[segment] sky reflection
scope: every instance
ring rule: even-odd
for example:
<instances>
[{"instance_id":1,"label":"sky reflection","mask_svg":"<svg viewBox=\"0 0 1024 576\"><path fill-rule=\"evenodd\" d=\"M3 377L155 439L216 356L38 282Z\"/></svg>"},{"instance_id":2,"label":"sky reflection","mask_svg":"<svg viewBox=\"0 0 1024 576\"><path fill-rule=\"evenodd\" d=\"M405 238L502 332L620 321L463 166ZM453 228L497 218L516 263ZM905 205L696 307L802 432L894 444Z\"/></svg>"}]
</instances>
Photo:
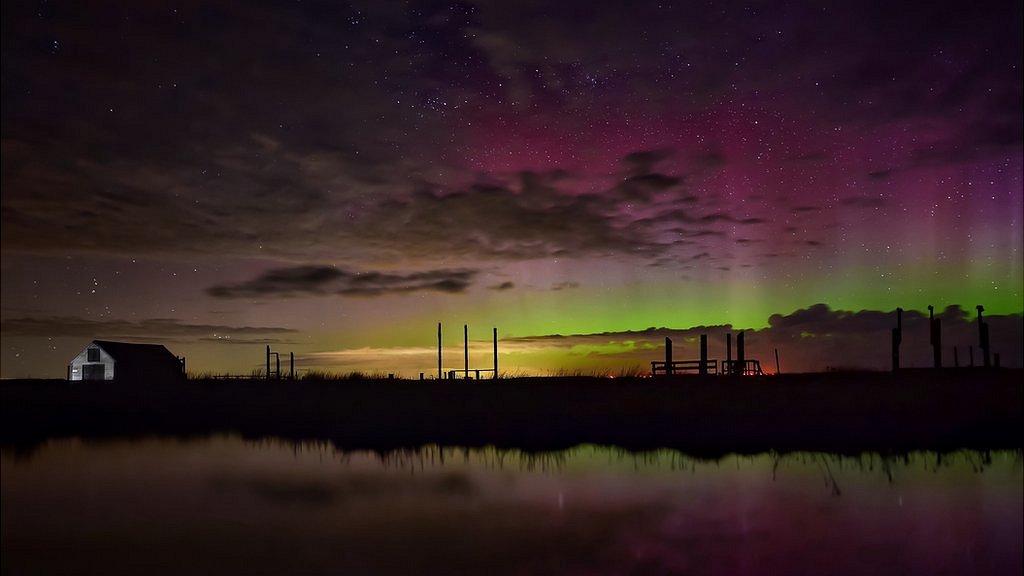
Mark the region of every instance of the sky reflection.
<instances>
[{"instance_id":1,"label":"sky reflection","mask_svg":"<svg viewBox=\"0 0 1024 576\"><path fill-rule=\"evenodd\" d=\"M2 452L3 573L190 573L557 574L820 574L908 573L912 574L1019 573L1022 566L1022 458L1019 452L916 454L895 458L810 454L732 456L716 461L697 460L670 450L637 454L589 445L554 454L434 447L392 453L340 452L326 445L244 441L234 436L204 440L90 443L55 441L27 457Z\"/></svg>"}]
</instances>

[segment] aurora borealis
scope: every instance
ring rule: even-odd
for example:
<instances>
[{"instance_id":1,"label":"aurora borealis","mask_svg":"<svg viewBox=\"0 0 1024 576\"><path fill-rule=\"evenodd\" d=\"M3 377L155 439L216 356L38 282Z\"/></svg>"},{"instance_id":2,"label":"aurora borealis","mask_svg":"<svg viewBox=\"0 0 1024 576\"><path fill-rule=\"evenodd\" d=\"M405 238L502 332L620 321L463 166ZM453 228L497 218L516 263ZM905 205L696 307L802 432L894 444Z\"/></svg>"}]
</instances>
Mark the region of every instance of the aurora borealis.
<instances>
[{"instance_id":1,"label":"aurora borealis","mask_svg":"<svg viewBox=\"0 0 1024 576\"><path fill-rule=\"evenodd\" d=\"M262 365L264 345L296 353L301 369L431 372L436 322L444 322L449 358L458 358L464 323L485 355L493 325L503 341L501 366L513 373L624 368L659 358L658 341L669 332L690 339L704 327L718 341L724 327L753 330L750 355L765 357L777 346L790 370L817 370L827 366L886 367L892 310L903 306L910 329L920 324L930 303L943 315L948 346L971 346L975 304L984 304L1004 365L1021 367L1024 301L1022 8L1019 2L932 3L686 2L429 2L172 4L5 2L2 9L2 377L61 377L68 360L93 338L159 342L188 359L191 371L248 373ZM926 329L904 340L909 364L928 365Z\"/></svg>"}]
</instances>

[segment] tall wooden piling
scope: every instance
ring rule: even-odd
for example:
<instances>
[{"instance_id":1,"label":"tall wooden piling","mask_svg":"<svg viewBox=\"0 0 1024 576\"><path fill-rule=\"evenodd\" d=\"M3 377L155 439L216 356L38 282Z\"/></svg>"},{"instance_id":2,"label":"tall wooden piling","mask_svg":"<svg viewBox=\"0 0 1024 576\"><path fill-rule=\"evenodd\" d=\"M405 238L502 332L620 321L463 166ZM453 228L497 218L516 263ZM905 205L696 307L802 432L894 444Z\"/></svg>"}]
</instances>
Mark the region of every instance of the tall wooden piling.
<instances>
[{"instance_id":1,"label":"tall wooden piling","mask_svg":"<svg viewBox=\"0 0 1024 576\"><path fill-rule=\"evenodd\" d=\"M498 355L497 332L497 328L495 327L491 330L493 330L493 379L498 379Z\"/></svg>"},{"instance_id":2,"label":"tall wooden piling","mask_svg":"<svg viewBox=\"0 0 1024 576\"><path fill-rule=\"evenodd\" d=\"M698 371L700 375L707 375L708 371L707 369L708 363L707 336L706 334L700 334L700 359Z\"/></svg>"},{"instance_id":3,"label":"tall wooden piling","mask_svg":"<svg viewBox=\"0 0 1024 576\"><path fill-rule=\"evenodd\" d=\"M270 367L270 360L271 352L270 345L266 345L266 369L265 374L266 380L270 381L270 376L271 372Z\"/></svg>"},{"instance_id":4,"label":"tall wooden piling","mask_svg":"<svg viewBox=\"0 0 1024 576\"><path fill-rule=\"evenodd\" d=\"M991 366L989 334L988 324L983 322L983 311L984 309L982 305L976 306L978 313L979 341L982 357L983 366L987 368Z\"/></svg>"},{"instance_id":5,"label":"tall wooden piling","mask_svg":"<svg viewBox=\"0 0 1024 576\"><path fill-rule=\"evenodd\" d=\"M929 304L930 336L930 343L933 348L933 368L941 368L941 319L934 318L934 307Z\"/></svg>"},{"instance_id":6,"label":"tall wooden piling","mask_svg":"<svg viewBox=\"0 0 1024 576\"><path fill-rule=\"evenodd\" d=\"M733 371L732 356L732 336L731 332L727 332L726 337L727 358L726 359L726 370L729 374Z\"/></svg>"},{"instance_id":7,"label":"tall wooden piling","mask_svg":"<svg viewBox=\"0 0 1024 576\"><path fill-rule=\"evenodd\" d=\"M295 352L290 352L290 379L295 381L294 353Z\"/></svg>"},{"instance_id":8,"label":"tall wooden piling","mask_svg":"<svg viewBox=\"0 0 1024 576\"><path fill-rule=\"evenodd\" d=\"M464 374L467 379L468 377L468 325L464 325Z\"/></svg>"},{"instance_id":9,"label":"tall wooden piling","mask_svg":"<svg viewBox=\"0 0 1024 576\"><path fill-rule=\"evenodd\" d=\"M672 341L669 337L665 337L665 375L672 375L674 370L673 371L672 356Z\"/></svg>"},{"instance_id":10,"label":"tall wooden piling","mask_svg":"<svg viewBox=\"0 0 1024 576\"><path fill-rule=\"evenodd\" d=\"M737 358L736 362L739 375L743 375L745 372L745 368L744 331L741 330L738 334L736 339L737 351Z\"/></svg>"},{"instance_id":11,"label":"tall wooden piling","mask_svg":"<svg viewBox=\"0 0 1024 576\"><path fill-rule=\"evenodd\" d=\"M439 321L437 329L437 350L438 372L438 378L439 380L443 379L442 364L442 326Z\"/></svg>"},{"instance_id":12,"label":"tall wooden piling","mask_svg":"<svg viewBox=\"0 0 1024 576\"><path fill-rule=\"evenodd\" d=\"M902 308L896 308L897 318L897 327L892 329L891 355L892 357L892 371L898 371L900 367L900 346L902 339Z\"/></svg>"}]
</instances>

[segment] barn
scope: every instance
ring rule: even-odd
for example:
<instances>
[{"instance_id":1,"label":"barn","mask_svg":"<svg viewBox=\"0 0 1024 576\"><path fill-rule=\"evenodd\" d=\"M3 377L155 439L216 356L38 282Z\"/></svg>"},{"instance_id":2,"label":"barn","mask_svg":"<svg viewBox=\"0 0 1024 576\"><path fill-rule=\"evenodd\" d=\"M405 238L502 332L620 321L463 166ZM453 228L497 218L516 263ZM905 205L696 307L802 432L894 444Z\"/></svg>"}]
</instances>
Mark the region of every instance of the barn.
<instances>
[{"instance_id":1,"label":"barn","mask_svg":"<svg viewBox=\"0 0 1024 576\"><path fill-rule=\"evenodd\" d=\"M94 381L131 381L142 382L156 380L166 381L184 378L184 359L179 359L162 345L128 343L94 340L71 361L68 367L68 380L73 381L89 380Z\"/></svg>"}]
</instances>

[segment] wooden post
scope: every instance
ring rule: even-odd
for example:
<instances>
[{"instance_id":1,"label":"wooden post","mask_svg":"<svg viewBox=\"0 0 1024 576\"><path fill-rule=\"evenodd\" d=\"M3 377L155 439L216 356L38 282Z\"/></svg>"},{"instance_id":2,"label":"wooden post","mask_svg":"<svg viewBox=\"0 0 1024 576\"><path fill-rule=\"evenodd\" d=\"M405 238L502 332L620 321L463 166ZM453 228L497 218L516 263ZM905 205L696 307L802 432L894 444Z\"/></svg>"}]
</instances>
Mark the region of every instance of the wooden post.
<instances>
[{"instance_id":1,"label":"wooden post","mask_svg":"<svg viewBox=\"0 0 1024 576\"><path fill-rule=\"evenodd\" d=\"M900 346L902 338L902 309L897 307L897 327L892 330L891 350L892 362L892 371L898 371L900 367Z\"/></svg>"},{"instance_id":2,"label":"wooden post","mask_svg":"<svg viewBox=\"0 0 1024 576\"><path fill-rule=\"evenodd\" d=\"M698 370L700 375L707 375L708 352L707 351L707 334L700 334L700 360Z\"/></svg>"},{"instance_id":3,"label":"wooden post","mask_svg":"<svg viewBox=\"0 0 1024 576\"><path fill-rule=\"evenodd\" d=\"M294 362L294 352L290 352L290 378L291 380L295 380Z\"/></svg>"},{"instance_id":4,"label":"wooden post","mask_svg":"<svg viewBox=\"0 0 1024 576\"><path fill-rule=\"evenodd\" d=\"M744 338L744 331L741 330L737 336L736 340L737 350L737 360L736 360L739 373L742 376L745 372L745 361Z\"/></svg>"},{"instance_id":5,"label":"wooden post","mask_svg":"<svg viewBox=\"0 0 1024 576\"><path fill-rule=\"evenodd\" d=\"M666 336L665 341L665 375L672 375L674 371L672 363L672 340Z\"/></svg>"},{"instance_id":6,"label":"wooden post","mask_svg":"<svg viewBox=\"0 0 1024 576\"><path fill-rule=\"evenodd\" d=\"M983 322L983 313L984 307L981 305L977 305L979 334L980 348L982 352L982 358L983 366L987 368L991 365L989 341L989 336L988 325Z\"/></svg>"},{"instance_id":7,"label":"wooden post","mask_svg":"<svg viewBox=\"0 0 1024 576\"><path fill-rule=\"evenodd\" d=\"M782 372L780 371L779 358L778 349L776 348L774 349L776 368L776 375L780 374Z\"/></svg>"},{"instance_id":8,"label":"wooden post","mask_svg":"<svg viewBox=\"0 0 1024 576\"><path fill-rule=\"evenodd\" d=\"M933 368L941 368L941 319L934 318L934 309L932 305L929 305L930 327L930 342L933 348Z\"/></svg>"},{"instance_id":9,"label":"wooden post","mask_svg":"<svg viewBox=\"0 0 1024 576\"><path fill-rule=\"evenodd\" d=\"M266 372L265 376L268 381L270 380L270 357L271 353L269 344L266 347Z\"/></svg>"},{"instance_id":10,"label":"wooden post","mask_svg":"<svg viewBox=\"0 0 1024 576\"><path fill-rule=\"evenodd\" d=\"M726 336L727 354L726 365L726 369L727 373L732 373L733 369L732 362L732 336L731 332L727 332Z\"/></svg>"},{"instance_id":11,"label":"wooden post","mask_svg":"<svg viewBox=\"0 0 1024 576\"><path fill-rule=\"evenodd\" d=\"M498 353L497 334L497 330L495 326L493 329L493 379L498 379Z\"/></svg>"},{"instance_id":12,"label":"wooden post","mask_svg":"<svg viewBox=\"0 0 1024 576\"><path fill-rule=\"evenodd\" d=\"M468 377L468 325L464 325L464 374L467 379Z\"/></svg>"},{"instance_id":13,"label":"wooden post","mask_svg":"<svg viewBox=\"0 0 1024 576\"><path fill-rule=\"evenodd\" d=\"M439 380L443 379L442 364L442 327L439 321L437 331L438 353L438 378Z\"/></svg>"}]
</instances>

